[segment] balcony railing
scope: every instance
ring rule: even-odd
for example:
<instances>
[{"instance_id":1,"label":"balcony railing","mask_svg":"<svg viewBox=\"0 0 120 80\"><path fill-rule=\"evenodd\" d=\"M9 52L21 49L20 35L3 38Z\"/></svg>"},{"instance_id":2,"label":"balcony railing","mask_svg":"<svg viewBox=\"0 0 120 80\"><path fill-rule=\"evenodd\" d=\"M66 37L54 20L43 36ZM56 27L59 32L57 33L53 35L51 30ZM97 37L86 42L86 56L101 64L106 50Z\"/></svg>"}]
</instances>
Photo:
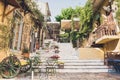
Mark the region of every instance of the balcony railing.
<instances>
[{"instance_id":1,"label":"balcony railing","mask_svg":"<svg viewBox=\"0 0 120 80\"><path fill-rule=\"evenodd\" d=\"M116 33L116 26L112 24L103 24L101 25L96 29L95 34L95 39L96 43L101 44L101 43L105 43L112 40L119 38L118 37Z\"/></svg>"},{"instance_id":2,"label":"balcony railing","mask_svg":"<svg viewBox=\"0 0 120 80\"><path fill-rule=\"evenodd\" d=\"M115 26L110 25L112 26L106 25L102 25L98 28L97 29L95 32L96 34L96 38L98 39L104 36L104 35L111 36L116 35L116 30ZM112 28L111 29L111 27L112 27Z\"/></svg>"}]
</instances>

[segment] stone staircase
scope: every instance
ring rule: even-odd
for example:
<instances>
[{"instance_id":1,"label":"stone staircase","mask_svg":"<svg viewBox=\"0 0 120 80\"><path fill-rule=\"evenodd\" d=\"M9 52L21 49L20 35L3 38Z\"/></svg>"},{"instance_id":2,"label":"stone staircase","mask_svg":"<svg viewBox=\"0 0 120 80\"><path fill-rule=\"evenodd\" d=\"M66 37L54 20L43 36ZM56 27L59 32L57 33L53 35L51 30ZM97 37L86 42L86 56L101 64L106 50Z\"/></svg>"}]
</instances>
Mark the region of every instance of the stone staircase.
<instances>
[{"instance_id":1,"label":"stone staircase","mask_svg":"<svg viewBox=\"0 0 120 80\"><path fill-rule=\"evenodd\" d=\"M78 53L75 49L76 48L73 48L71 43L60 43L58 44L59 48L60 51L58 55L60 56L60 59L65 59L74 60L78 60L79 59L78 56L79 58Z\"/></svg>"},{"instance_id":2,"label":"stone staircase","mask_svg":"<svg viewBox=\"0 0 120 80\"><path fill-rule=\"evenodd\" d=\"M64 69L57 69L57 72L62 72L60 73L64 72L62 73L66 72L71 73L86 72L94 72L92 73L97 72L108 72L108 67L104 65L103 56L104 53L98 48L80 48L76 50L75 48L72 48L72 44L70 43L58 43L59 48L60 52L56 55L59 55L60 57L59 61L65 62L64 63ZM45 58L47 55L47 57L54 54L49 53L47 54L41 54L41 55L43 59L45 55Z\"/></svg>"},{"instance_id":3,"label":"stone staircase","mask_svg":"<svg viewBox=\"0 0 120 80\"><path fill-rule=\"evenodd\" d=\"M57 72L67 72L71 73L84 72L108 72L108 67L104 65L104 61L100 60L62 60L64 63L64 69L57 69Z\"/></svg>"}]
</instances>

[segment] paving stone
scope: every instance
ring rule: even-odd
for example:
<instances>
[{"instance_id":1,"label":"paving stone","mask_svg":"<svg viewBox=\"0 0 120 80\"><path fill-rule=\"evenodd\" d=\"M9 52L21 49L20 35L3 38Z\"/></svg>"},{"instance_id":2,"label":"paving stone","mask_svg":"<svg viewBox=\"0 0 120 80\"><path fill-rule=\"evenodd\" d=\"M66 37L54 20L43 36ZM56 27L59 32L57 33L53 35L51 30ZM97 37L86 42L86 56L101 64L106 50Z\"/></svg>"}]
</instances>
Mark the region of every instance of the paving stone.
<instances>
[{"instance_id":1,"label":"paving stone","mask_svg":"<svg viewBox=\"0 0 120 80\"><path fill-rule=\"evenodd\" d=\"M45 75L42 75L41 79L39 78L41 77L35 76L34 75L34 80L115 80L120 80L120 78L119 74L115 74L113 75L110 73L72 73L74 74L70 73L56 73L58 74L54 76L50 76L50 74L47 78ZM30 76L32 75L27 75L26 77L23 75L22 75L18 78L20 79L16 78L16 80L30 80Z\"/></svg>"}]
</instances>

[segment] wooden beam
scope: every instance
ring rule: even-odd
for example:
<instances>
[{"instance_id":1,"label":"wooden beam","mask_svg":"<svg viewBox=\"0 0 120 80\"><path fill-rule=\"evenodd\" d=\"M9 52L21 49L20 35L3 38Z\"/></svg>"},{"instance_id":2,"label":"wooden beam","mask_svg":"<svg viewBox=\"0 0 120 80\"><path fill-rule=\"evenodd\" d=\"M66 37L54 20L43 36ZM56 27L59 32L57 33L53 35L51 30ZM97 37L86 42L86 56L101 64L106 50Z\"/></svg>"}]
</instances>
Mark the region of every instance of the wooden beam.
<instances>
[{"instance_id":1,"label":"wooden beam","mask_svg":"<svg viewBox=\"0 0 120 80\"><path fill-rule=\"evenodd\" d=\"M6 0L4 0L4 9L2 17L2 22L4 22L4 20L6 9L8 5Z\"/></svg>"},{"instance_id":2,"label":"wooden beam","mask_svg":"<svg viewBox=\"0 0 120 80\"><path fill-rule=\"evenodd\" d=\"M5 14L5 16L9 15L10 13L16 9L16 7L14 7L14 8L10 10L10 11Z\"/></svg>"}]
</instances>

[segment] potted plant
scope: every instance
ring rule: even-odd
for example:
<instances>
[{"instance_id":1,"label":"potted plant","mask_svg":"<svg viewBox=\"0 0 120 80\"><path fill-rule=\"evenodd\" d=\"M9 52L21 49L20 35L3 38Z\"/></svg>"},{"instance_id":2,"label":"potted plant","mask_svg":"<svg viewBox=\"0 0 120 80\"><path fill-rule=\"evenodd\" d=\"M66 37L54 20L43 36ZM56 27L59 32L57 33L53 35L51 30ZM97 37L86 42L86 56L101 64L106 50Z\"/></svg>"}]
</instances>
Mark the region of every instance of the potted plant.
<instances>
[{"instance_id":1,"label":"potted plant","mask_svg":"<svg viewBox=\"0 0 120 80\"><path fill-rule=\"evenodd\" d=\"M58 61L58 68L60 69L64 69L64 62L60 61Z\"/></svg>"},{"instance_id":2,"label":"potted plant","mask_svg":"<svg viewBox=\"0 0 120 80\"><path fill-rule=\"evenodd\" d=\"M42 63L39 57L40 56L37 56L33 57L33 61L32 59L33 63L33 66L37 66L38 64L38 66Z\"/></svg>"},{"instance_id":3,"label":"potted plant","mask_svg":"<svg viewBox=\"0 0 120 80\"><path fill-rule=\"evenodd\" d=\"M26 46L22 51L22 54L25 58L29 58L29 50Z\"/></svg>"},{"instance_id":4,"label":"potted plant","mask_svg":"<svg viewBox=\"0 0 120 80\"><path fill-rule=\"evenodd\" d=\"M59 53L60 51L59 52L59 48L56 44L56 46L54 46L55 53Z\"/></svg>"}]
</instances>

